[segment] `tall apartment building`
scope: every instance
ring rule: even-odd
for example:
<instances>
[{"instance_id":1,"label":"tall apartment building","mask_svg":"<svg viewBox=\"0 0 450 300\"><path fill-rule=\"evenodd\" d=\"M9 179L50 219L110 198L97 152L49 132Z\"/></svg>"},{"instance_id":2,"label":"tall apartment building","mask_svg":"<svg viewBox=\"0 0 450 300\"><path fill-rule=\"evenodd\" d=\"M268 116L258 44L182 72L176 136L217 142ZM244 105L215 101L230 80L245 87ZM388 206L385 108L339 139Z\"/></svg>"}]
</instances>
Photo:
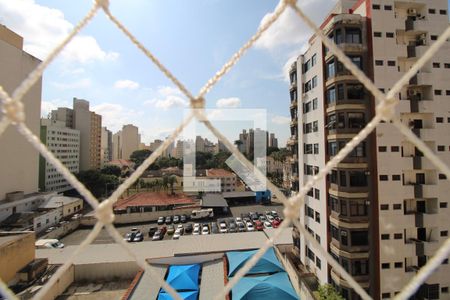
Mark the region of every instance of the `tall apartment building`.
<instances>
[{"instance_id":1,"label":"tall apartment building","mask_svg":"<svg viewBox=\"0 0 450 300\"><path fill-rule=\"evenodd\" d=\"M38 153L17 131L13 126L9 126L5 131L0 138L0 165L3 166L2 171L2 176L0 182L0 200L5 199L7 193L18 191L22 191L26 194L33 193L38 191L39 157ZM28 75L33 70L38 66L40 60L34 57L23 50L23 38L7 28L0 24L0 84L6 92L11 95L20 84ZM25 95L23 99L26 117L25 124L35 135L39 136L42 83L41 77ZM0 109L0 120L4 117Z\"/></svg>"},{"instance_id":2,"label":"tall apartment building","mask_svg":"<svg viewBox=\"0 0 450 300\"><path fill-rule=\"evenodd\" d=\"M113 149L112 132L105 127L102 127L101 132L101 154L100 152L101 158L101 165L102 167L112 160L113 152L112 154Z\"/></svg>"},{"instance_id":3,"label":"tall apartment building","mask_svg":"<svg viewBox=\"0 0 450 300\"><path fill-rule=\"evenodd\" d=\"M140 144L140 136L138 132L138 127L131 124L126 124L128 125L123 125L122 130L113 135L113 159L124 159L128 160L134 151L139 150Z\"/></svg>"},{"instance_id":4,"label":"tall apartment building","mask_svg":"<svg viewBox=\"0 0 450 300\"><path fill-rule=\"evenodd\" d=\"M268 147L273 147L278 148L278 139L276 138L274 133L270 133L268 143Z\"/></svg>"},{"instance_id":5,"label":"tall apartment building","mask_svg":"<svg viewBox=\"0 0 450 300\"><path fill-rule=\"evenodd\" d=\"M41 119L41 130L40 134L41 142L46 145L49 150L68 168L71 173L79 173L79 164L80 158L79 154L80 146L80 131L66 127L64 123L66 122L48 119ZM53 165L40 156L39 163L39 187L40 191L52 191L63 192L72 189L71 185L66 180L56 169Z\"/></svg>"},{"instance_id":6,"label":"tall apartment building","mask_svg":"<svg viewBox=\"0 0 450 300\"><path fill-rule=\"evenodd\" d=\"M101 116L89 110L89 102L85 100L74 98L73 101L73 109L67 108L60 108L52 111L51 116L52 120L56 120L64 122L67 127L81 131L80 132L80 171L92 169L99 169L101 166L101 122L102 124Z\"/></svg>"},{"instance_id":7,"label":"tall apartment building","mask_svg":"<svg viewBox=\"0 0 450 300\"><path fill-rule=\"evenodd\" d=\"M332 256L376 299L387 299L395 296L413 277L448 237L450 226L448 202L449 183L433 164L389 123L381 123L370 136L353 150L329 175L326 180L317 183L305 199L305 205L300 212L301 223ZM307 50L290 68L291 136L288 144L292 151L292 186L295 191L314 175L353 137L374 117L376 100L322 43L316 36L312 36ZM322 29L375 84L384 93L419 59L449 25L447 0L383 1L375 0L345 1L341 0L321 25ZM395 115L429 146L445 163L450 164L450 45L448 41L409 82L396 97L399 101ZM346 299L360 299L348 283L326 264L319 252L294 229L294 249L302 264L315 274L321 283L332 283ZM448 260L428 278L415 295L416 299L450 299L449 289L450 283Z\"/></svg>"}]
</instances>

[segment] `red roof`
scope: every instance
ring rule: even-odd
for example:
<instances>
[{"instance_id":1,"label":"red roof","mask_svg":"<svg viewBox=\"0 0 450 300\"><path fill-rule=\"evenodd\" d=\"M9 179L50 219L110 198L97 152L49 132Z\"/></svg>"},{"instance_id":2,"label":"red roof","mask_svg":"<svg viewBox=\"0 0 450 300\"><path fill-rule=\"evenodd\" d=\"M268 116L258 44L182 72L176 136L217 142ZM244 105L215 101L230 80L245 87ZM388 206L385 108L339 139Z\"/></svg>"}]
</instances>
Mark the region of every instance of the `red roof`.
<instances>
[{"instance_id":1,"label":"red roof","mask_svg":"<svg viewBox=\"0 0 450 300\"><path fill-rule=\"evenodd\" d=\"M120 199L114 206L114 210L126 210L130 206L162 206L175 205L196 204L193 200L184 194L179 194L171 195L164 192L144 192L136 194L124 199Z\"/></svg>"},{"instance_id":2,"label":"red roof","mask_svg":"<svg viewBox=\"0 0 450 300\"><path fill-rule=\"evenodd\" d=\"M234 175L234 174L226 170L222 169L209 169L206 171L207 177L230 177Z\"/></svg>"}]
</instances>

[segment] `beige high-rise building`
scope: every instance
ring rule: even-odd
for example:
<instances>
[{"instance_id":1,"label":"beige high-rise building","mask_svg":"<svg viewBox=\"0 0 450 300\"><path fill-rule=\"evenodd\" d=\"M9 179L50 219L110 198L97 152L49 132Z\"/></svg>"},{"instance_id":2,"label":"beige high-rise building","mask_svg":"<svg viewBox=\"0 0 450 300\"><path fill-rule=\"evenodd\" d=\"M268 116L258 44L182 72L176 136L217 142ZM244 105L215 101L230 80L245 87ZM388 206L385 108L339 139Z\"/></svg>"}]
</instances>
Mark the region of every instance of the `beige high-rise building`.
<instances>
[{"instance_id":1,"label":"beige high-rise building","mask_svg":"<svg viewBox=\"0 0 450 300\"><path fill-rule=\"evenodd\" d=\"M54 120L65 122L66 126L80 131L80 171L92 169L97 169L101 168L101 128L102 121L101 116L89 110L89 102L86 100L74 98L73 101L73 109L65 108L58 108L57 110L53 110L50 117Z\"/></svg>"},{"instance_id":2,"label":"beige high-rise building","mask_svg":"<svg viewBox=\"0 0 450 300\"><path fill-rule=\"evenodd\" d=\"M4 199L6 193L17 191L22 191L26 194L38 191L39 154L17 131L13 126L9 126L0 137L0 164L2 167L2 176L0 182L0 201ZM38 66L40 60L23 51L23 38L7 28L0 24L0 84L6 92L11 95L20 84L28 75L33 70ZM26 117L25 123L30 130L39 137L40 127L41 95L42 89L42 79L40 78L27 93L22 100L24 104ZM3 114L0 109L0 119L3 119Z\"/></svg>"},{"instance_id":3,"label":"beige high-rise building","mask_svg":"<svg viewBox=\"0 0 450 300\"><path fill-rule=\"evenodd\" d=\"M112 132L105 127L102 127L101 132L101 166L103 167L109 163L112 159L113 153L112 154L113 149L112 134Z\"/></svg>"},{"instance_id":4,"label":"beige high-rise building","mask_svg":"<svg viewBox=\"0 0 450 300\"><path fill-rule=\"evenodd\" d=\"M41 142L68 168L71 173L79 173L79 162L80 158L79 154L80 146L80 131L66 127L64 123L66 122L48 119L41 119L41 130L40 134ZM48 162L40 155L39 168L39 185L40 191L52 191L63 192L72 189L71 185L64 178L51 163Z\"/></svg>"},{"instance_id":5,"label":"beige high-rise building","mask_svg":"<svg viewBox=\"0 0 450 300\"><path fill-rule=\"evenodd\" d=\"M174 153L175 153L174 157L178 159L183 158L184 148L184 142L182 140L178 140L176 144L175 150Z\"/></svg>"},{"instance_id":6,"label":"beige high-rise building","mask_svg":"<svg viewBox=\"0 0 450 300\"><path fill-rule=\"evenodd\" d=\"M114 134L113 139L113 159L129 159L131 154L140 148L140 136L138 133L138 127L131 124L127 124L122 127L122 130Z\"/></svg>"},{"instance_id":7,"label":"beige high-rise building","mask_svg":"<svg viewBox=\"0 0 450 300\"><path fill-rule=\"evenodd\" d=\"M395 296L417 273L448 238L450 227L448 196L450 192L450 183L428 159L389 122L380 124L372 134L358 145L330 174L327 179L317 183L305 199L305 203L300 212L300 222L311 234L353 277L375 299L389 299ZM289 146L292 151L292 189L296 190L313 176L368 123L375 113L375 99L322 43L318 37L312 36L305 54L300 55L290 69L291 135ZM321 25L322 29L375 84L382 92L387 92L436 41L438 37L449 25L447 0L416 0L412 1L376 0L345 1L341 0ZM446 164L450 165L450 45L447 41L438 51L395 97L400 101L394 114L437 154ZM294 236L294 252L308 271L315 274L320 283L332 283L346 299L360 299L348 282L326 263L321 254L295 229ZM447 259L419 288L413 299L449 299L450 269Z\"/></svg>"}]
</instances>

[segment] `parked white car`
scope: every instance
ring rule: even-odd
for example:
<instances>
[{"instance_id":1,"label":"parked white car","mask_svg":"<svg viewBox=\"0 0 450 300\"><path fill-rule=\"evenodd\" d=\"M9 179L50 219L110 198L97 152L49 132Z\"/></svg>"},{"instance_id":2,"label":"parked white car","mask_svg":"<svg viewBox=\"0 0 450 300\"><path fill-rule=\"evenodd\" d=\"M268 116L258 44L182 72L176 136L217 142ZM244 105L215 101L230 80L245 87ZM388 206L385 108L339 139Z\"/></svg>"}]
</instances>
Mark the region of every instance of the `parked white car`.
<instances>
[{"instance_id":1,"label":"parked white car","mask_svg":"<svg viewBox=\"0 0 450 300\"><path fill-rule=\"evenodd\" d=\"M222 233L227 233L228 231L227 226L225 222L221 222L219 225L219 232Z\"/></svg>"},{"instance_id":2,"label":"parked white car","mask_svg":"<svg viewBox=\"0 0 450 300\"><path fill-rule=\"evenodd\" d=\"M64 244L62 243L57 239L41 239L35 242L35 247L38 249L57 249L64 248Z\"/></svg>"},{"instance_id":3,"label":"parked white car","mask_svg":"<svg viewBox=\"0 0 450 300\"><path fill-rule=\"evenodd\" d=\"M249 222L247 222L246 227L247 225L247 230L248 232L252 232L256 230L255 229L253 225L253 223Z\"/></svg>"}]
</instances>

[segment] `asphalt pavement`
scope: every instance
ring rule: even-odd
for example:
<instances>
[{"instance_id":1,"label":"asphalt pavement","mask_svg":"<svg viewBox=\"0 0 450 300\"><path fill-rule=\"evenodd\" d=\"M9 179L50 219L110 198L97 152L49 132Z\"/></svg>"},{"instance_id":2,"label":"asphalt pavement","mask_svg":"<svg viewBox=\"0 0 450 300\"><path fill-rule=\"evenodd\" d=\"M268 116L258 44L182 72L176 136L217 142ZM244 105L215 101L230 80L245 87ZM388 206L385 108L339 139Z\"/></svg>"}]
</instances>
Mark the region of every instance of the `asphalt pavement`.
<instances>
[{"instance_id":1,"label":"asphalt pavement","mask_svg":"<svg viewBox=\"0 0 450 300\"><path fill-rule=\"evenodd\" d=\"M198 223L202 224L215 222L219 219L233 217L240 217L242 213L256 212L261 213L274 210L282 217L283 207L282 205L275 204L273 205L251 205L230 207L231 215L227 216L217 216L212 220L201 220L191 221L184 223L173 224L176 228L178 224L182 224L185 226L189 223ZM80 228L61 239L61 242L68 246L71 245L78 245L85 239L92 229L93 228ZM149 227L156 226L160 227L165 225L158 226L156 222L146 222L148 223L133 224L122 226L116 226L116 228L120 233L123 236L133 228L136 228L144 233L144 241L151 241L151 237L148 236ZM109 236L109 233L103 228L97 237L93 242L93 244L107 244L116 242ZM172 235L165 234L164 240L172 239Z\"/></svg>"}]
</instances>

